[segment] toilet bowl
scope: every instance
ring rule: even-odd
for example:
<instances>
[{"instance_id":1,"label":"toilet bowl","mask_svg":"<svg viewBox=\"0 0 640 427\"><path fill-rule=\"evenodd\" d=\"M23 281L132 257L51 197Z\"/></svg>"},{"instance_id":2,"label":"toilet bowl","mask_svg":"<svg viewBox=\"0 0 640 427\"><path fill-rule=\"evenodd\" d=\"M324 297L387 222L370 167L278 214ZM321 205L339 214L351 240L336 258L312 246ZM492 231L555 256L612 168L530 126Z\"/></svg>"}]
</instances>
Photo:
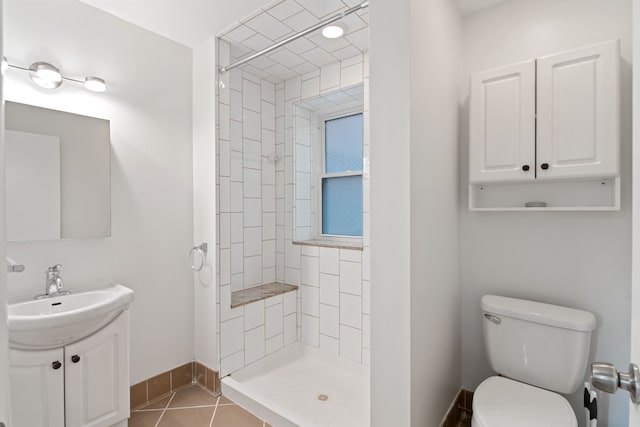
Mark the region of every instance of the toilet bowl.
<instances>
[{"instance_id":1,"label":"toilet bowl","mask_svg":"<svg viewBox=\"0 0 640 427\"><path fill-rule=\"evenodd\" d=\"M577 427L577 419L569 402L558 393L571 394L577 391L584 378L587 364L592 332L596 324L594 315L585 311L525 300L490 295L486 295L481 299L483 330L485 349L492 369L501 376L491 376L478 386L474 394L473 405L472 427Z\"/></svg>"}]
</instances>

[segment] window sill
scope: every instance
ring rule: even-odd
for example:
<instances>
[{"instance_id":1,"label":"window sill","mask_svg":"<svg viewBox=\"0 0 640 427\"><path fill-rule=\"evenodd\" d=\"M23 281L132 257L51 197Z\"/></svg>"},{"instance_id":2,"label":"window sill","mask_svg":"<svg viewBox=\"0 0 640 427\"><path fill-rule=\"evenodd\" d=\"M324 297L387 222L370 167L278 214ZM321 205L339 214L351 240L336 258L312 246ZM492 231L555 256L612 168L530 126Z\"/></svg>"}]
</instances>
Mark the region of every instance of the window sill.
<instances>
[{"instance_id":1,"label":"window sill","mask_svg":"<svg viewBox=\"0 0 640 427\"><path fill-rule=\"evenodd\" d=\"M312 239L314 240L296 241L291 242L295 245L310 246L318 247L335 248L342 249L357 250L362 251L363 247L361 243L352 242L336 241L337 240Z\"/></svg>"}]
</instances>

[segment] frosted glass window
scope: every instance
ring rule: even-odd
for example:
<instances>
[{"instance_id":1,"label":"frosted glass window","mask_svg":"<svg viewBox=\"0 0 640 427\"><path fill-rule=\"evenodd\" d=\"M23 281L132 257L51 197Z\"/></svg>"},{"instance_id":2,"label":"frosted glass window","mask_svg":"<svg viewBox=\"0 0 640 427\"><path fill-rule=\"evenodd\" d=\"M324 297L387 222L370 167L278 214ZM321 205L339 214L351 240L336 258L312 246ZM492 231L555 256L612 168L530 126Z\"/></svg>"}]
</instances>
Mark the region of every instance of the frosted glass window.
<instances>
[{"instance_id":1,"label":"frosted glass window","mask_svg":"<svg viewBox=\"0 0 640 427\"><path fill-rule=\"evenodd\" d=\"M322 216L322 234L329 235L362 237L362 141L362 113L324 121L324 170L321 178Z\"/></svg>"},{"instance_id":2,"label":"frosted glass window","mask_svg":"<svg viewBox=\"0 0 640 427\"><path fill-rule=\"evenodd\" d=\"M322 224L323 234L362 237L362 175L341 177L325 178L322 181L323 204L322 207Z\"/></svg>"},{"instance_id":3,"label":"frosted glass window","mask_svg":"<svg viewBox=\"0 0 640 427\"><path fill-rule=\"evenodd\" d=\"M362 132L363 124L362 113L335 119L325 121L325 173L329 174L333 173L349 171L358 171L362 170L362 147L363 139Z\"/></svg>"}]
</instances>

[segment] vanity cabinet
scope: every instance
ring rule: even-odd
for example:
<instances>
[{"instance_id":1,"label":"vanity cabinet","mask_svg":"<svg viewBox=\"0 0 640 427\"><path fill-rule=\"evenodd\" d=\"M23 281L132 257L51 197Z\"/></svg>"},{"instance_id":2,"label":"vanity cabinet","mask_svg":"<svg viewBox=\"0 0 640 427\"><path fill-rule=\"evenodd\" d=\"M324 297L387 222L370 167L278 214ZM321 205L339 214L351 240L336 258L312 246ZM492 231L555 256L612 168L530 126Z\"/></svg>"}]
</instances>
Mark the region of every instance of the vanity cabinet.
<instances>
[{"instance_id":1,"label":"vanity cabinet","mask_svg":"<svg viewBox=\"0 0 640 427\"><path fill-rule=\"evenodd\" d=\"M619 41L615 40L568 51L472 75L470 83L469 183L477 184L594 178L610 178L619 176L620 116L620 98Z\"/></svg>"},{"instance_id":2,"label":"vanity cabinet","mask_svg":"<svg viewBox=\"0 0 640 427\"><path fill-rule=\"evenodd\" d=\"M108 427L121 423L129 417L129 336L128 332L129 316L128 311L124 311L113 321L91 336L62 348L42 351L30 351L10 349L10 371L14 427Z\"/></svg>"},{"instance_id":3,"label":"vanity cabinet","mask_svg":"<svg viewBox=\"0 0 640 427\"><path fill-rule=\"evenodd\" d=\"M9 350L11 399L13 420L14 427L65 427L64 400L64 350L58 349L37 351Z\"/></svg>"}]
</instances>

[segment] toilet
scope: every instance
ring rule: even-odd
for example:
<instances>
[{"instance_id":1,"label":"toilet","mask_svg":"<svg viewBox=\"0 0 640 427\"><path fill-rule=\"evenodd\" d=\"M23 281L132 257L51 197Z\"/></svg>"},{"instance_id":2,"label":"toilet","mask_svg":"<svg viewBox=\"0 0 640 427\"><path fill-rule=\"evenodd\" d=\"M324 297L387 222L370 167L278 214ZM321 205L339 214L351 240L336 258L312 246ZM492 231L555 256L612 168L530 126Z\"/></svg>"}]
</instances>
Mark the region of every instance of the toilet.
<instances>
[{"instance_id":1,"label":"toilet","mask_svg":"<svg viewBox=\"0 0 640 427\"><path fill-rule=\"evenodd\" d=\"M474 392L472 427L578 427L577 419L569 402L561 394L573 394L583 382L588 359L592 332L596 325L595 316L589 312L553 305L493 295L484 295L481 301L484 343L491 368L498 374L483 381Z\"/></svg>"}]
</instances>

